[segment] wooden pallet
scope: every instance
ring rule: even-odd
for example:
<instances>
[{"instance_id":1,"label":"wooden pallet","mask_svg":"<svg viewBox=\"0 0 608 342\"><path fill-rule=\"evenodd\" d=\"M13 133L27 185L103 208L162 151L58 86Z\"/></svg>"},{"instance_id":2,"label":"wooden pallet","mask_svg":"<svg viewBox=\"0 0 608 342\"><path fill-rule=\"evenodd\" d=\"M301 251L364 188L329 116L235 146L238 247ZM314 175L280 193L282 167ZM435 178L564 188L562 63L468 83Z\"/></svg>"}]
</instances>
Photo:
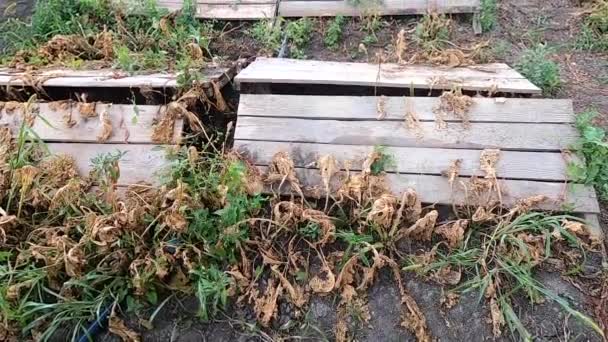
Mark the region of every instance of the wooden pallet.
<instances>
[{"instance_id":1,"label":"wooden pallet","mask_svg":"<svg viewBox=\"0 0 608 342\"><path fill-rule=\"evenodd\" d=\"M234 146L263 170L270 162L274 153L286 150L294 160L301 183L306 187L318 187L322 184L319 171L313 166L320 156L333 155L342 166L344 161L351 161L351 171L361 170L363 161L376 146L383 145L395 159L395 165L387 168L387 183L396 195L409 188L415 189L424 202L440 204L477 204L464 188L471 176L484 176L480 169L480 155L485 148L500 149L500 158L496 167L502 194L502 205L515 206L518 200L537 195L545 195L549 199L538 206L541 210L562 210L568 207L592 221L597 219L599 207L594 188L578 184L569 184L566 171L569 161L577 161L575 157L563 152L576 141L578 134L573 125L574 117L571 100L474 97L468 115L470 123L466 126L461 120L453 116L447 118L447 128L437 128L435 109L441 101L438 97L385 97L386 117L382 120L377 120L377 97L279 95L271 94L242 94L240 101ZM461 161L459 180L451 187L444 173L457 160ZM404 119L406 112L415 113L420 122L419 129L407 128ZM596 234L602 234L597 225Z\"/></svg>"},{"instance_id":2,"label":"wooden pallet","mask_svg":"<svg viewBox=\"0 0 608 342\"><path fill-rule=\"evenodd\" d=\"M541 90L516 71L505 64L497 63L467 67L445 68L417 65L350 63L272 58L258 58L235 77L237 86L244 84L287 84L384 87L410 89L450 90L457 87L463 90L500 93L533 94L542 94Z\"/></svg>"},{"instance_id":3,"label":"wooden pallet","mask_svg":"<svg viewBox=\"0 0 608 342\"><path fill-rule=\"evenodd\" d=\"M439 13L475 13L479 11L480 0L399 0L363 1L357 6L346 0L225 0L197 0L196 16L202 18L236 20L246 20L272 18L277 14L282 17L320 17L341 15L346 16L359 16L368 13L373 13L381 15L406 15L423 14L433 11ZM159 0L157 4L174 12L182 8L183 0Z\"/></svg>"},{"instance_id":4,"label":"wooden pallet","mask_svg":"<svg viewBox=\"0 0 608 342\"><path fill-rule=\"evenodd\" d=\"M118 151L125 153L119 162L120 171L119 186L125 186L142 181L158 185L159 179L156 174L166 168L170 164L165 158L165 149L171 145L158 145L152 141L153 126L164 113L166 106L137 105L137 115L133 105L99 104L95 106L96 117L83 118L76 102L65 108L58 108L49 103L31 104L27 113L36 113L31 129L46 145L52 154L60 153L72 156L81 175L87 175L91 169L91 159L102 153L114 153ZM17 109L8 112L4 109L0 110L0 125L9 127L16 136L22 127L24 104L20 104ZM112 133L107 140L101 142L97 139L103 129L102 116L108 116L112 126ZM183 121L180 119L175 121L172 144L179 144L182 134Z\"/></svg>"},{"instance_id":5,"label":"wooden pallet","mask_svg":"<svg viewBox=\"0 0 608 342\"><path fill-rule=\"evenodd\" d=\"M0 68L0 86L9 87L57 87L80 88L135 88L168 89L178 87L177 74L173 73L131 74L123 71L111 69L89 70L76 70L60 68L47 68L26 73L22 71L6 68ZM212 96L211 83L216 82L220 88L230 82L236 72L235 67L226 68L210 67L201 70L204 80L203 87L210 89L208 94Z\"/></svg>"}]
</instances>

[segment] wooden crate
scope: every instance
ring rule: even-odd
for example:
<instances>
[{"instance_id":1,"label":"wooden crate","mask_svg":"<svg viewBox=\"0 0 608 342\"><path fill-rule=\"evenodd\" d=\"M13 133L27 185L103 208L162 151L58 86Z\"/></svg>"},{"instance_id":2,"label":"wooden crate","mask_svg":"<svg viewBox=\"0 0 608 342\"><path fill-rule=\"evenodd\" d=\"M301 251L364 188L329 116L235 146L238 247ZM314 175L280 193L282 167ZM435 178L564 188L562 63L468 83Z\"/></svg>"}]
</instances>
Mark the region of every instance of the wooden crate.
<instances>
[{"instance_id":1,"label":"wooden crate","mask_svg":"<svg viewBox=\"0 0 608 342\"><path fill-rule=\"evenodd\" d=\"M255 94L241 94L234 146L264 172L276 152L287 151L293 159L302 185L309 188L323 189L320 173L314 164L322 155L333 155L342 166L346 160L351 162L350 171L355 172L361 170L363 161L377 146L382 145L395 159L395 165L387 168L386 180L390 188L397 195L409 188L416 190L423 202L448 205L478 204L465 187L472 176L484 177L480 164L480 157L484 149L499 149L500 155L496 168L504 206L511 207L523 199L543 194L549 199L539 204L538 209L557 211L571 210L595 224L595 234L602 235L598 223L599 205L593 187L570 183L567 176L568 162L578 162L576 157L566 152L579 137L577 130L573 127L574 117L572 102L568 100L525 98L500 98L472 97L473 103L467 114L468 125L455 116L448 116L445 120L447 127L438 129L436 109L442 100L438 97L389 97L359 96L330 96ZM456 160L460 160L460 177L451 186L445 173ZM241 82L249 82L264 74L254 65L255 72L246 69L238 77ZM278 70L275 74L267 68L271 75L262 76L264 82L272 82L274 74L283 82L289 82L288 76ZM405 124L406 113L413 113L419 120L419 128L413 129ZM377 101L383 101L386 115L382 120L378 120ZM351 68L352 82L367 84L356 76L357 72ZM302 69L293 72L300 76L307 74ZM332 79L333 75L326 73L325 79ZM519 91L534 89L527 86ZM409 74L412 79L418 76Z\"/></svg>"}]
</instances>

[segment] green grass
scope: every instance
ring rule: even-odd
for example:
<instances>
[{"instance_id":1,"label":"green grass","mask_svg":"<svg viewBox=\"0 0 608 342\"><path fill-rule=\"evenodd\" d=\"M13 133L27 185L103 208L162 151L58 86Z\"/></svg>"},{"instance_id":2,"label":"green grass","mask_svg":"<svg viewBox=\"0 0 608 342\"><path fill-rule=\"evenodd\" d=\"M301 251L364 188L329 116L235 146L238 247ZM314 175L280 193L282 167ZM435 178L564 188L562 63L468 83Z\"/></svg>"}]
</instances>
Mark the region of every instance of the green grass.
<instances>
[{"instance_id":1,"label":"green grass","mask_svg":"<svg viewBox=\"0 0 608 342\"><path fill-rule=\"evenodd\" d=\"M542 89L545 95L552 95L556 93L561 86L560 72L559 67L555 62L550 59L550 55L552 50L545 45L540 44L532 48L525 50L515 65L516 69L533 83Z\"/></svg>"},{"instance_id":2,"label":"green grass","mask_svg":"<svg viewBox=\"0 0 608 342\"><path fill-rule=\"evenodd\" d=\"M446 267L461 270L466 279L452 290L462 293L478 291L480 300L488 295L489 288L494 287L491 297L495 297L501 313L512 333L517 333L521 339L526 340L531 336L511 306L515 295L522 295L529 299L531 303L539 303L545 298L554 301L565 311L603 336L602 330L593 320L575 309L564 299L546 288L535 277L535 269L548 258L558 257L564 246L577 250L584 256L584 251L577 237L563 228L564 220L575 221L580 219L565 215L553 215L542 213L529 213L517 217L511 221L503 220L493 227L484 227L474 226L469 229L461 246L452 250L439 246L436 255L430 263L421 263L414 257L404 269L414 270L422 274L432 274ZM536 245L523 239L523 237L533 237L541 243ZM558 242L555 234L559 235L562 240ZM561 248L556 247L561 244Z\"/></svg>"},{"instance_id":3,"label":"green grass","mask_svg":"<svg viewBox=\"0 0 608 342\"><path fill-rule=\"evenodd\" d=\"M608 202L608 144L606 131L603 128L593 125L592 121L599 113L594 110L589 110L580 114L577 118L576 125L581 135L574 148L580 156L584 163L571 163L568 168L570 178L575 181L595 186L601 199Z\"/></svg>"},{"instance_id":4,"label":"green grass","mask_svg":"<svg viewBox=\"0 0 608 342\"><path fill-rule=\"evenodd\" d=\"M343 37L343 32L344 26L346 22L346 18L340 15L331 20L327 29L324 36L324 40L325 46L332 50L336 50Z\"/></svg>"},{"instance_id":5,"label":"green grass","mask_svg":"<svg viewBox=\"0 0 608 342\"><path fill-rule=\"evenodd\" d=\"M603 52L608 51L608 1L604 0L596 0L591 7L589 15L584 20L579 35L575 43L575 47L580 50L599 52Z\"/></svg>"},{"instance_id":6,"label":"green grass","mask_svg":"<svg viewBox=\"0 0 608 342\"><path fill-rule=\"evenodd\" d=\"M480 17L480 21L482 29L485 32L491 31L495 27L497 23L497 0L481 0Z\"/></svg>"}]
</instances>

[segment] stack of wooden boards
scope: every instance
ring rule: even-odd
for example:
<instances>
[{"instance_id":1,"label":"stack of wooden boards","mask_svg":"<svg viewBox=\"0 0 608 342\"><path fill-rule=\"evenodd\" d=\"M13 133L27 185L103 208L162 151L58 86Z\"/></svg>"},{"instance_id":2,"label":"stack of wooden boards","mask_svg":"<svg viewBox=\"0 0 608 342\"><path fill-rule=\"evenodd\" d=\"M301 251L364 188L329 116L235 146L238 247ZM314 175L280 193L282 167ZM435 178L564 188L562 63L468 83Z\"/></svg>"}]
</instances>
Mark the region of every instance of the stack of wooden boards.
<instances>
[{"instance_id":1,"label":"stack of wooden boards","mask_svg":"<svg viewBox=\"0 0 608 342\"><path fill-rule=\"evenodd\" d=\"M36 92L46 93L53 89L60 89L68 96L52 102L2 102L0 108L0 125L7 125L16 136L21 129L24 118L29 118L28 124L33 132L47 145L51 153L63 153L73 157L81 175L86 175L91 169L91 159L101 154L120 152L124 154L119 162L120 171L119 186L125 186L139 182L158 183L157 172L165 169L169 162L165 158L167 146L179 144L182 137L183 123L181 119L176 120L169 140L160 145L154 142L153 135L154 127L167 111L167 105L151 105L116 103L85 103L74 100L83 93L96 94L118 89L130 99L131 90L142 90L160 92L167 90L174 90L177 86L176 74L158 73L146 75L130 75L114 70L82 70L48 69L29 74L9 69L0 69L0 84L7 93ZM204 71L206 82L203 86L209 89L209 94L213 94L211 82L215 82L221 87L233 77L234 68L211 68Z\"/></svg>"},{"instance_id":2,"label":"stack of wooden boards","mask_svg":"<svg viewBox=\"0 0 608 342\"><path fill-rule=\"evenodd\" d=\"M271 18L276 16L285 17L320 17L341 15L346 16L359 16L372 13L380 15L401 15L424 14L430 11L441 13L475 13L479 11L480 0L365 0L361 1L347 0L196 0L196 16L202 18L237 20L245 20ZM181 9L183 5L183 0L159 0L157 4L172 11Z\"/></svg>"},{"instance_id":3,"label":"stack of wooden boards","mask_svg":"<svg viewBox=\"0 0 608 342\"><path fill-rule=\"evenodd\" d=\"M451 90L456 87L465 91L486 91L503 97L471 96L471 103L462 117L451 115L443 119L447 127L438 127L438 108L443 104L440 97L317 96L293 94L241 94L235 133L235 147L262 168L268 166L274 154L286 150L294 160L302 185L313 187L321 184L319 172L314 165L320 156L333 155L342 165L345 160L352 161L351 170L361 170L363 160L380 144L395 158L395 165L388 167L386 180L397 195L409 188L416 190L424 203L459 204L470 203L466 190L457 186L472 176L485 176L479 161L484 149L500 149L496 171L502 191L502 205L515 206L519 200L543 194L549 198L539 208L549 210L570 210L583 215L596 226L599 207L593 187L569 183L566 170L569 162L577 160L564 151L571 147L579 135L573 124L575 118L571 100L521 98L525 94L539 94L540 90L515 71L503 64L455 68L347 63L269 59L260 58L240 73L235 79L242 88L255 89L252 85L300 84L319 89L320 95L334 86L354 85L359 86L402 88L405 96L413 89ZM460 180L452 187L444 173L459 159ZM414 121L414 127L405 123L408 117ZM520 97L504 97L519 93ZM378 120L380 110L385 114Z\"/></svg>"}]
</instances>

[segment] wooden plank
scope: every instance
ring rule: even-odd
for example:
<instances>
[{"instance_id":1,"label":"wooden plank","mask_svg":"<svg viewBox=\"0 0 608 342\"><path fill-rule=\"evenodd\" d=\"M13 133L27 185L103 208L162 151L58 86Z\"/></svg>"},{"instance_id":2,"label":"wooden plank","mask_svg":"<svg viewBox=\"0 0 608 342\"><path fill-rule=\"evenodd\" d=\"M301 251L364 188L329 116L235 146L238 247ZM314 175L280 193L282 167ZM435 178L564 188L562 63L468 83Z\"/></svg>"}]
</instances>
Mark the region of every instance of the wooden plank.
<instances>
[{"instance_id":1,"label":"wooden plank","mask_svg":"<svg viewBox=\"0 0 608 342\"><path fill-rule=\"evenodd\" d=\"M276 2L269 3L256 3L234 4L214 4L201 3L196 5L196 11L195 15L197 18L210 19L237 20L251 20L269 18L274 18L276 11ZM171 11L176 11L181 9L182 5L178 3L166 3L161 7L163 7Z\"/></svg>"},{"instance_id":2,"label":"wooden plank","mask_svg":"<svg viewBox=\"0 0 608 342\"><path fill-rule=\"evenodd\" d=\"M345 160L351 162L350 170L361 171L364 160L374 151L375 147L371 146L363 146L275 142L235 140L234 149L251 159L256 165L268 165L276 153L283 151L288 152L297 167L305 168L315 164L321 156L328 155L334 156L340 165L344 165ZM385 152L394 158L394 165L388 165L384 171L390 172L416 174L441 175L457 160L461 160L459 172L463 176L485 176L484 172L479 169L480 150L437 149L410 147L387 147ZM498 178L553 181L567 181L567 160L576 158L561 153L543 152L527 152L501 151L499 160L496 166Z\"/></svg>"},{"instance_id":3,"label":"wooden plank","mask_svg":"<svg viewBox=\"0 0 608 342\"><path fill-rule=\"evenodd\" d=\"M363 63L353 63L267 58L259 57L234 78L237 83L267 83L366 86L429 89L439 89L450 90L456 87L472 91L489 91L509 93L517 93L540 94L541 90L514 70L503 64L498 63L467 67L448 68L414 65L383 64L379 65Z\"/></svg>"},{"instance_id":4,"label":"wooden plank","mask_svg":"<svg viewBox=\"0 0 608 342\"><path fill-rule=\"evenodd\" d=\"M74 70L59 68L50 68L39 70L35 72L28 73L6 68L0 68L0 85L5 86L27 86L33 83L37 86L60 87L114 87L137 88L145 87L158 88L174 88L178 86L177 81L177 74L171 73L158 73L135 75L130 75L124 71L108 69L94 70ZM224 79L231 77L234 73L234 68L222 68L212 67L201 70L206 87L210 87L210 81L218 81L222 87L228 81Z\"/></svg>"},{"instance_id":5,"label":"wooden plank","mask_svg":"<svg viewBox=\"0 0 608 342\"><path fill-rule=\"evenodd\" d=\"M165 158L165 151L163 146L156 145L116 144L92 144L70 143L50 143L46 145L51 153L68 155L74 157L78 171L81 176L87 176L92 169L91 160L100 154L115 153L118 151L125 153L119 161L120 175L118 182L120 186L123 186L143 181L156 185L160 184L158 175L168 168L171 162Z\"/></svg>"},{"instance_id":6,"label":"wooden plank","mask_svg":"<svg viewBox=\"0 0 608 342\"><path fill-rule=\"evenodd\" d=\"M236 5L245 4L243 5L256 4L275 4L277 1L269 0L198 0L194 2L197 4L219 4ZM158 6L163 7L166 5L183 5L183 0L159 0L157 2Z\"/></svg>"},{"instance_id":7,"label":"wooden plank","mask_svg":"<svg viewBox=\"0 0 608 342\"><path fill-rule=\"evenodd\" d=\"M569 147L576 141L579 135L575 128L565 124L544 124L492 123L472 123L466 128L461 124L453 123L444 129L437 129L435 122L421 122L418 129L409 129L401 122L375 121L344 121L249 117L238 117L234 140L250 140L317 143L353 145L378 145L408 147L454 148L471 149L497 148L508 150L551 151L560 151Z\"/></svg>"},{"instance_id":8,"label":"wooden plank","mask_svg":"<svg viewBox=\"0 0 608 342\"><path fill-rule=\"evenodd\" d=\"M586 222L589 229L590 233L591 236L596 238L601 241L605 238L604 233L601 226L599 216L598 214L585 214L583 218ZM606 256L606 252L604 249L604 256Z\"/></svg>"},{"instance_id":9,"label":"wooden plank","mask_svg":"<svg viewBox=\"0 0 608 342\"><path fill-rule=\"evenodd\" d=\"M341 15L346 16L358 16L363 15L369 12L376 13L380 15L402 15L425 14L431 11L439 13L473 13L478 11L480 6L480 0L410 0L406 1L400 0L384 0L377 3L370 1L368 5L353 5L347 1L315 1L313 6L310 1L281 1L279 8L279 15L285 17L304 17L333 16Z\"/></svg>"},{"instance_id":10,"label":"wooden plank","mask_svg":"<svg viewBox=\"0 0 608 342\"><path fill-rule=\"evenodd\" d=\"M575 184L527 181L523 180L499 180L502 191L502 205L508 207L516 205L518 200L538 195L547 196L548 200L539 205L538 209L547 210L562 210L573 207L575 212L594 213L599 213L599 205L593 187ZM384 178L390 190L397 195L402 193L407 189L414 189L420 197L422 202L436 204L455 205L487 205L487 198L476 199L466 196L467 192L462 189L462 181L466 184L467 178L460 177L455 183L454 189L449 185L447 177L427 175L393 174L386 174ZM319 170L297 168L296 172L301 185L306 188L305 195L314 194L325 196ZM332 178L331 190L333 194L340 184L335 180L344 179L344 171ZM259 166L260 172L266 172L267 167ZM285 185L281 192L288 191L289 185Z\"/></svg>"},{"instance_id":11,"label":"wooden plank","mask_svg":"<svg viewBox=\"0 0 608 342\"><path fill-rule=\"evenodd\" d=\"M112 135L103 143L138 143L142 144L153 143L151 137L154 125L164 112L166 106L137 105L138 113L137 117L133 105L120 105L98 104L95 109L98 116L91 118L84 118L80 114L76 104L65 110L54 110L49 103L39 103L38 108L38 117L34 121L32 129L42 140L50 142L61 142L65 141L76 142L98 142L97 136L102 132L103 125L101 119L101 115L107 115L112 125ZM23 119L22 110L20 109L8 114L4 108L0 113L0 125L8 125L16 135L19 130ZM179 143L182 132L183 120L179 119L174 124L173 143ZM66 123L70 118L73 124L70 128Z\"/></svg>"},{"instance_id":12,"label":"wooden plank","mask_svg":"<svg viewBox=\"0 0 608 342\"><path fill-rule=\"evenodd\" d=\"M241 94L239 105L239 116L281 117L311 119L358 120L377 120L378 113L377 105L380 100L376 97L279 95L265 94ZM510 122L533 123L573 123L575 119L572 102L568 99L549 99L491 98L473 97L473 104L466 114L470 122ZM440 99L433 97L385 97L384 104L386 115L382 121L403 121L406 111L415 113L420 121L433 121L437 118L434 109L441 103ZM445 121L462 121L450 115Z\"/></svg>"}]
</instances>

